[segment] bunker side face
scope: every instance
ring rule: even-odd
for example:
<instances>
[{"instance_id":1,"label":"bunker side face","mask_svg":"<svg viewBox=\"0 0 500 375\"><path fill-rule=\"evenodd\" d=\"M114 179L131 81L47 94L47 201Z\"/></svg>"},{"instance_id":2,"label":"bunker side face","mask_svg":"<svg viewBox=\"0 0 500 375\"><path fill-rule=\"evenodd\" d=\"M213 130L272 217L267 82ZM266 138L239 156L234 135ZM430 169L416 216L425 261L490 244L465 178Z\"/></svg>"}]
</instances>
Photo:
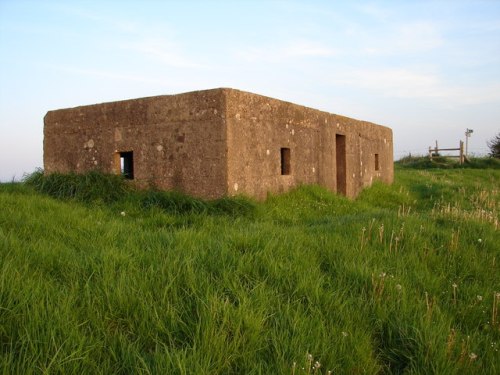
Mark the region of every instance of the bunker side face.
<instances>
[{"instance_id":1,"label":"bunker side face","mask_svg":"<svg viewBox=\"0 0 500 375\"><path fill-rule=\"evenodd\" d=\"M228 152L228 191L231 195L241 192L259 198L265 198L268 192L280 193L302 184L317 184L343 195L355 198L363 188L371 185L376 179L388 183L393 183L393 136L390 128L333 114L262 96L236 90L226 89L227 105L226 113Z\"/></svg>"},{"instance_id":2,"label":"bunker side face","mask_svg":"<svg viewBox=\"0 0 500 375\"><path fill-rule=\"evenodd\" d=\"M211 199L228 195L245 194L263 200L268 192L277 193L286 191L300 184L317 184L344 195L354 197L364 188L377 179L390 184L393 180L393 147L392 132L389 128L328 113L259 95L232 89L215 89L175 95L153 97L51 111L45 116L44 141L44 167L46 173L61 172L83 173L92 170L121 174L132 180L140 187L153 187L165 190L178 190L194 196Z\"/></svg>"}]
</instances>

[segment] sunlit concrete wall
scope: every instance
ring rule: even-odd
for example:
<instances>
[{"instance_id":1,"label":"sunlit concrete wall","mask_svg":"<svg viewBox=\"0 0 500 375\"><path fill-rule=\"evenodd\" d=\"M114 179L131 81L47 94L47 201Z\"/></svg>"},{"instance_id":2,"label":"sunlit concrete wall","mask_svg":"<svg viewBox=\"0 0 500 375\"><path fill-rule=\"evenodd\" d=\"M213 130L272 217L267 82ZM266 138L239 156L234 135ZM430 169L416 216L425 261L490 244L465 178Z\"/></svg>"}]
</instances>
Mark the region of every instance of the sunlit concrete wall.
<instances>
[{"instance_id":1,"label":"sunlit concrete wall","mask_svg":"<svg viewBox=\"0 0 500 375\"><path fill-rule=\"evenodd\" d=\"M133 151L134 181L138 186L181 191L198 197L215 198L230 195L243 194L263 199L270 193L280 193L302 184L317 184L353 198L365 187L377 179L390 184L393 180L393 142L391 129L381 126L234 89L216 89L175 95L161 96L79 107L48 112L44 120L44 167L46 173L86 172L96 170L108 173L120 173L119 152ZM281 149L289 150L289 172L284 175L282 170L283 158ZM345 140L345 150L339 146L339 139Z\"/></svg>"}]
</instances>

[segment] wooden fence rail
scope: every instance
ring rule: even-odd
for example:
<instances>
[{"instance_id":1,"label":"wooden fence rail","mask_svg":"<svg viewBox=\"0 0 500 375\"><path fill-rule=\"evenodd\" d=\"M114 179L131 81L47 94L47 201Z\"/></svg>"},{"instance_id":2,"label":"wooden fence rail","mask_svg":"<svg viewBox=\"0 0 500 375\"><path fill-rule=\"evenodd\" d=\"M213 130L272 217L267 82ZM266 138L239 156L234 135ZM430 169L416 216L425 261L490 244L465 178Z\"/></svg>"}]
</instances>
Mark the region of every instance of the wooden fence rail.
<instances>
[{"instance_id":1,"label":"wooden fence rail","mask_svg":"<svg viewBox=\"0 0 500 375\"><path fill-rule=\"evenodd\" d=\"M460 140L459 147L457 148L438 148L438 144L437 140L435 146L433 149L430 145L429 148L429 156L430 160L431 160L439 155L439 151L459 151L459 155L447 155L447 157L455 157L459 158L459 164L463 164L465 160L464 151L464 142Z\"/></svg>"}]
</instances>

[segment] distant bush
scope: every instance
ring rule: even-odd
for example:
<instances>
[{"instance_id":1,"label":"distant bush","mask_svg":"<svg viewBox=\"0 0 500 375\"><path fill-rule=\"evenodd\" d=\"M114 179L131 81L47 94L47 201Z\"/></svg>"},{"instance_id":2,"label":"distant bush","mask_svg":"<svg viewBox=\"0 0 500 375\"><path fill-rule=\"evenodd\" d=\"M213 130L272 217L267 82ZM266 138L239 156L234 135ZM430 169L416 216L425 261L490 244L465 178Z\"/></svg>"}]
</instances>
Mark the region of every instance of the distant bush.
<instances>
[{"instance_id":1,"label":"distant bush","mask_svg":"<svg viewBox=\"0 0 500 375\"><path fill-rule=\"evenodd\" d=\"M83 202L94 202L99 201L107 203L113 202L123 198L123 195L130 190L122 176L105 174L97 172L91 172L84 174L78 174L74 173L64 174L56 173L45 175L43 170L39 169L31 174L26 176L23 180L25 184L32 187L39 192L53 197L59 199L72 199Z\"/></svg>"},{"instance_id":2,"label":"distant bush","mask_svg":"<svg viewBox=\"0 0 500 375\"><path fill-rule=\"evenodd\" d=\"M489 148L490 150L490 156L498 159L500 158L500 134L499 132L496 136L486 143Z\"/></svg>"}]
</instances>

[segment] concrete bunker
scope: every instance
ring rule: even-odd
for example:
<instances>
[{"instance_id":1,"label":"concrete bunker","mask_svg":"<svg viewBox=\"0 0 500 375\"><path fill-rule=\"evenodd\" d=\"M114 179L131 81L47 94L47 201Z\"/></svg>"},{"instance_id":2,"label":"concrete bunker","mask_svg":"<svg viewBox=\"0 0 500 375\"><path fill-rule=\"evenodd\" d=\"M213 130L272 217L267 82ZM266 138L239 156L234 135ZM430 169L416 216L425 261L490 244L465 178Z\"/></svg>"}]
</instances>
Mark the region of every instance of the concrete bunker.
<instances>
[{"instance_id":1,"label":"concrete bunker","mask_svg":"<svg viewBox=\"0 0 500 375\"><path fill-rule=\"evenodd\" d=\"M92 170L121 174L139 187L154 187L166 190L179 190L191 195L210 199L244 193L262 200L270 193L283 192L301 184L317 184L343 195L354 197L365 187L378 180L388 183L393 182L393 146L391 129L375 124L317 110L259 95L232 89L223 88L173 95L168 95L98 104L51 111L44 117L44 173L88 172Z\"/></svg>"}]
</instances>

